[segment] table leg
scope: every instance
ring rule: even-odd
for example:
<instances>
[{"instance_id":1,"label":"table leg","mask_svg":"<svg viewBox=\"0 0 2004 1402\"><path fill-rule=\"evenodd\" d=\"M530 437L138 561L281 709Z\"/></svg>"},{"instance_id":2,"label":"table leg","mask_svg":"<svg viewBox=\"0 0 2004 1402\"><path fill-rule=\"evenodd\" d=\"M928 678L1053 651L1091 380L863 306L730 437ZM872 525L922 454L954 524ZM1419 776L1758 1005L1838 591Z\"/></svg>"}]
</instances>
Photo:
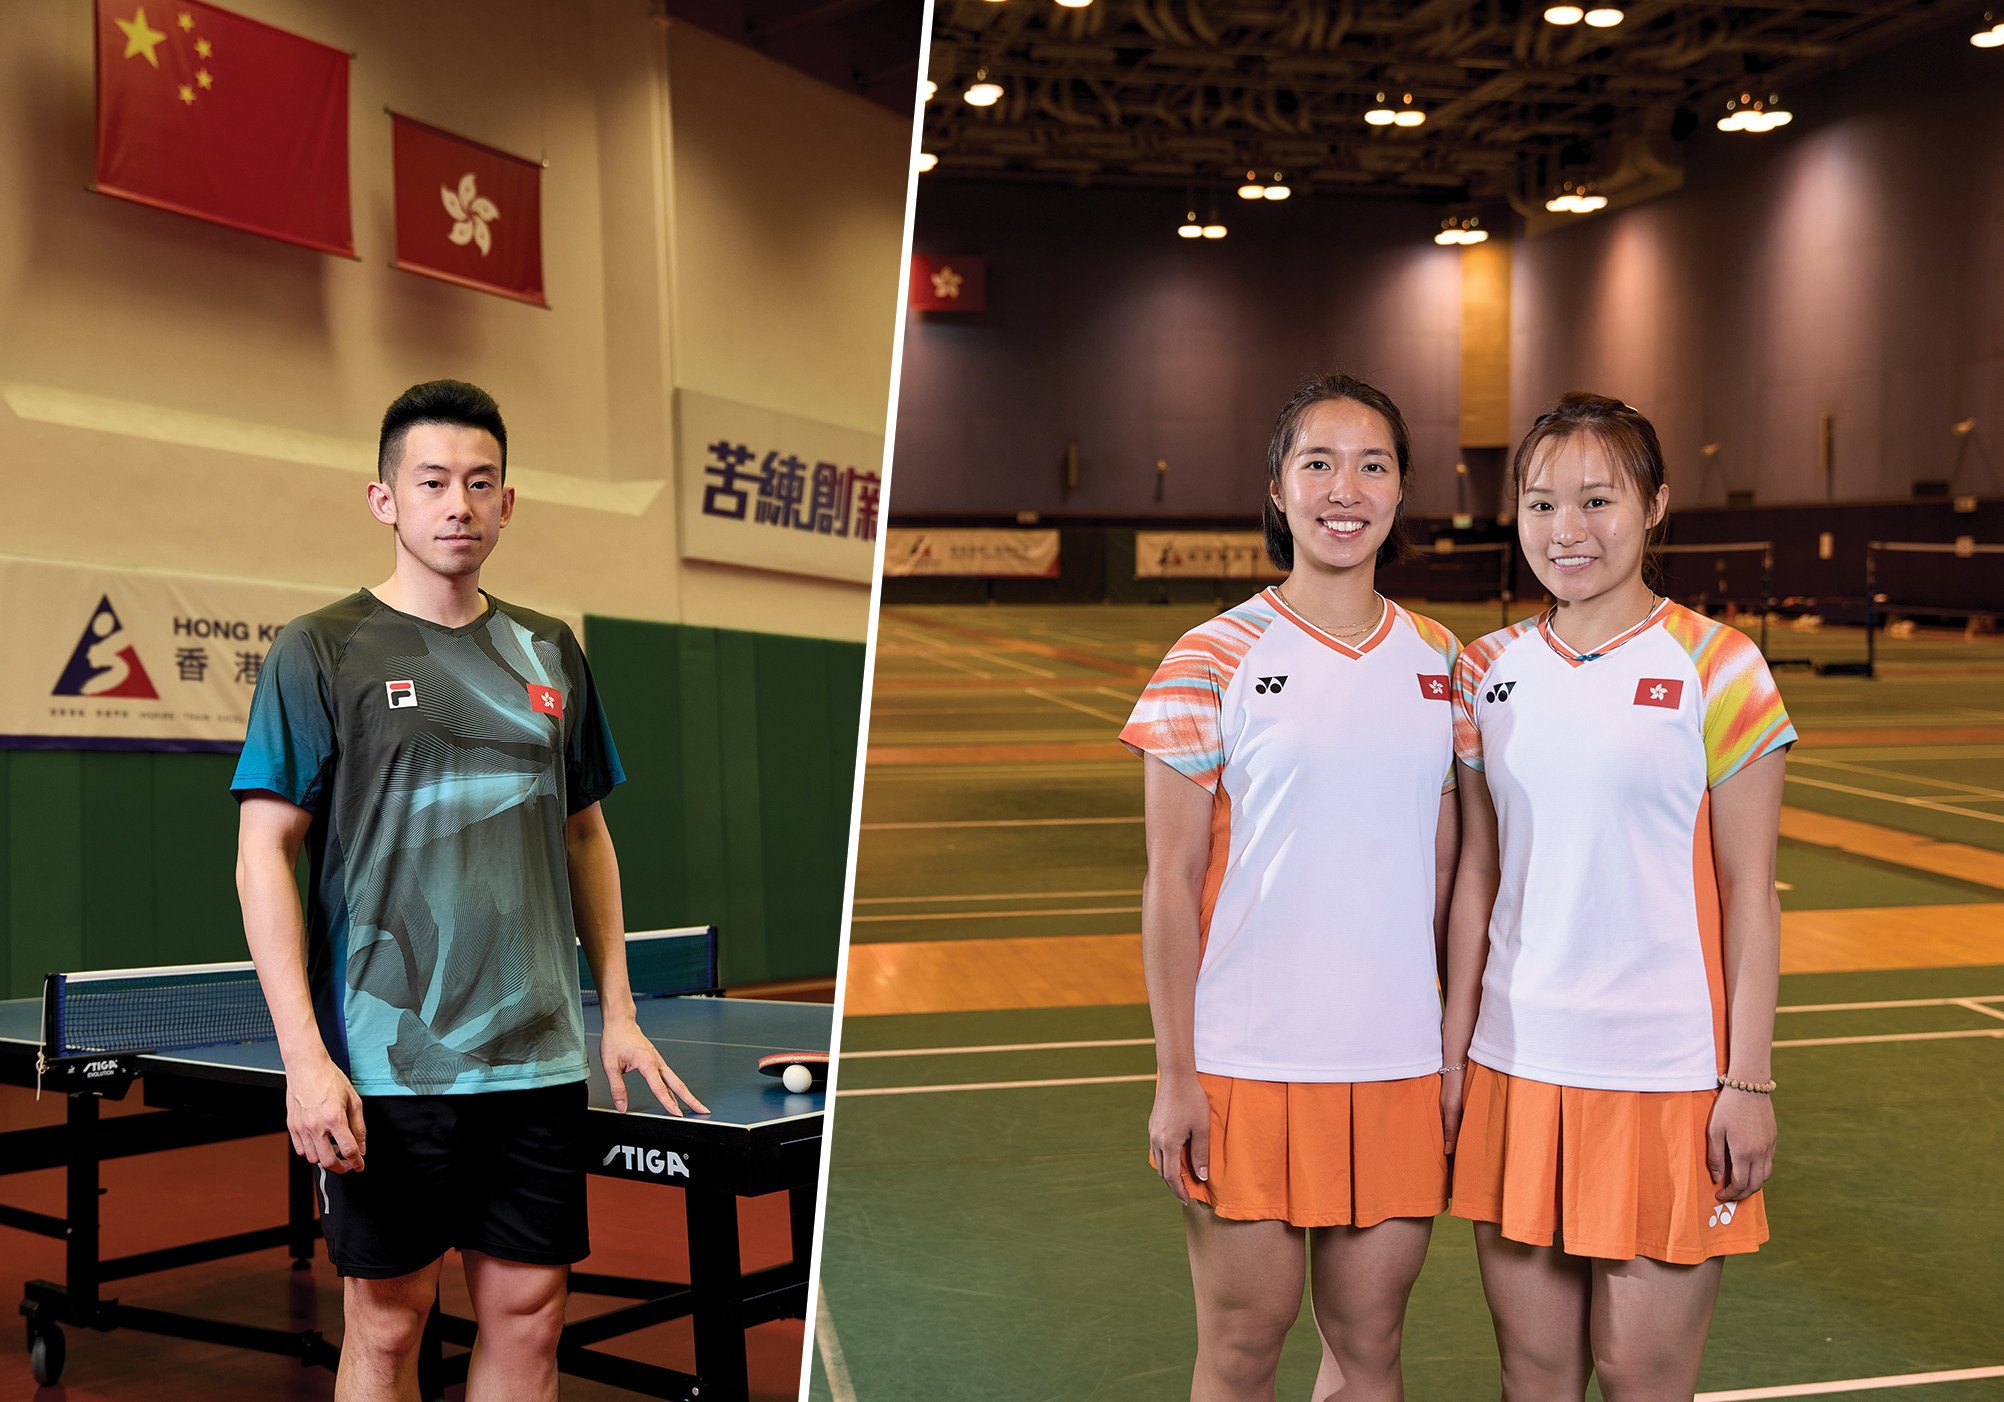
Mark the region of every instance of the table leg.
<instances>
[{"instance_id":1,"label":"table leg","mask_svg":"<svg viewBox=\"0 0 2004 1402\"><path fill-rule=\"evenodd\" d=\"M66 1244L66 1290L78 1322L89 1324L98 1309L100 1278L100 1101L92 1094L75 1094L68 1097L68 1135L66 1177L68 1236Z\"/></svg>"},{"instance_id":2,"label":"table leg","mask_svg":"<svg viewBox=\"0 0 2004 1402\"><path fill-rule=\"evenodd\" d=\"M684 1190L689 1232L690 1276L696 1307L693 1319L696 1351L696 1373L701 1380L703 1402L742 1402L748 1395L745 1336L742 1316L743 1286L736 1198L732 1193L691 1187Z\"/></svg>"},{"instance_id":3,"label":"table leg","mask_svg":"<svg viewBox=\"0 0 2004 1402\"><path fill-rule=\"evenodd\" d=\"M795 1185L789 1192L789 1202L793 1259L804 1268L812 1266L812 1245L817 1193L815 1184Z\"/></svg>"}]
</instances>

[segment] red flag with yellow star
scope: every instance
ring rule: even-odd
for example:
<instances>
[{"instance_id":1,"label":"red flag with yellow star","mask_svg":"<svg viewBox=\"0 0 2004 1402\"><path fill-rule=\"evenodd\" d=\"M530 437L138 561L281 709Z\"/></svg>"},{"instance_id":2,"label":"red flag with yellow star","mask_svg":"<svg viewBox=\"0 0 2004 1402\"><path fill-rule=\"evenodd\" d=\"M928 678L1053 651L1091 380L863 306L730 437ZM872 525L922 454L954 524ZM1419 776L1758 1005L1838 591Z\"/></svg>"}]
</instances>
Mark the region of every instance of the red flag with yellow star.
<instances>
[{"instance_id":1,"label":"red flag with yellow star","mask_svg":"<svg viewBox=\"0 0 2004 1402\"><path fill-rule=\"evenodd\" d=\"M348 181L348 53L196 0L96 0L97 102L96 187L102 192L323 251L354 256Z\"/></svg>"}]
</instances>

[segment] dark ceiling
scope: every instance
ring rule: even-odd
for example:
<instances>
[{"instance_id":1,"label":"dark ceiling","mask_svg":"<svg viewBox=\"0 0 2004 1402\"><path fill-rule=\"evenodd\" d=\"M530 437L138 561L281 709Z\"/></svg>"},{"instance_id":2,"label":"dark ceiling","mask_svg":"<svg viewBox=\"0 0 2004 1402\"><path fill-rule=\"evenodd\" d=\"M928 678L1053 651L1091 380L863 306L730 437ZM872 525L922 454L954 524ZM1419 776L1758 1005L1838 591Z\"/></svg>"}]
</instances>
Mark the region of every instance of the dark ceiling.
<instances>
[{"instance_id":1,"label":"dark ceiling","mask_svg":"<svg viewBox=\"0 0 2004 1402\"><path fill-rule=\"evenodd\" d=\"M1701 123L1710 126L1742 89L1781 94L1922 33L1977 18L1985 7L1957 0L1747 0L1726 4L1625 3L1625 21L1611 29L1547 24L1542 0L1272 0L1099 0L1082 9L1061 8L1051 0L938 0L929 69L940 90L926 108L924 149L939 158L930 180L961 177L1155 185L1211 192L1240 183L1248 168L1283 172L1296 191L1392 194L1484 203L1505 201L1539 217L1548 188L1567 178L1590 178L1618 206L1681 184L1681 141ZM1381 90L1396 104L1407 91L1427 118L1418 128L1370 127L1362 117ZM961 97L982 66L1007 92L997 106L978 110Z\"/></svg>"},{"instance_id":2,"label":"dark ceiling","mask_svg":"<svg viewBox=\"0 0 2004 1402\"><path fill-rule=\"evenodd\" d=\"M662 17L696 24L829 84L854 93L904 116L911 111L917 79L924 0L649 0Z\"/></svg>"}]
</instances>

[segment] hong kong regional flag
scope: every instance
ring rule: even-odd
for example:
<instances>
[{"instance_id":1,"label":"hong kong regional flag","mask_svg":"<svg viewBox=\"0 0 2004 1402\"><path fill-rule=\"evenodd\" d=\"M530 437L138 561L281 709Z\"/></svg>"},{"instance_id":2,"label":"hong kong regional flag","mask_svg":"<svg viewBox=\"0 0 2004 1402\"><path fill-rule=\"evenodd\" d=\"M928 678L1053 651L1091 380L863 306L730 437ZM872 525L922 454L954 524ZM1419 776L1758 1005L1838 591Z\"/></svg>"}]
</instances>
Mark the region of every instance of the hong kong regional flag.
<instances>
[{"instance_id":1,"label":"hong kong regional flag","mask_svg":"<svg viewBox=\"0 0 2004 1402\"><path fill-rule=\"evenodd\" d=\"M540 306L547 306L543 285L540 236L540 164L392 113L397 267Z\"/></svg>"},{"instance_id":2,"label":"hong kong regional flag","mask_svg":"<svg viewBox=\"0 0 2004 1402\"><path fill-rule=\"evenodd\" d=\"M95 182L101 192L323 251L354 256L349 198L347 129L349 54L197 0L96 0L97 110Z\"/></svg>"}]
</instances>

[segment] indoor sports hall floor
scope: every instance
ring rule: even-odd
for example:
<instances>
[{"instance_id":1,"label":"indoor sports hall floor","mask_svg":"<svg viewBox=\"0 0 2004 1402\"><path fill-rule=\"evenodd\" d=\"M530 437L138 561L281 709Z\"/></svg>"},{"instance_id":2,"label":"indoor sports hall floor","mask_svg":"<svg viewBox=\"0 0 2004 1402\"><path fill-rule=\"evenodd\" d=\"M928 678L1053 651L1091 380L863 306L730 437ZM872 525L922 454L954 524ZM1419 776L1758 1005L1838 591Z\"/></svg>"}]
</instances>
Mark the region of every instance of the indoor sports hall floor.
<instances>
[{"instance_id":1,"label":"indoor sports hall floor","mask_svg":"<svg viewBox=\"0 0 2004 1402\"><path fill-rule=\"evenodd\" d=\"M1186 1258L1174 1200L1153 1180L1144 1158L1153 1066L1137 936L1143 860L1139 765L1112 737L1169 641L1216 610L1190 606L886 607L880 629L812 1395L833 1402L927 1402L939 1398L1152 1400L1184 1393L1194 1349ZM1700 1387L1714 1400L1844 1394L1932 1402L2004 1397L2004 818L2004 642L1928 634L1882 643L1878 678L1777 674L1804 741L1791 755L1779 863L1784 969L1775 1061L1782 1132L1768 1247L1729 1268ZM1407 1395L1423 1402L1496 1396L1494 1354L1466 1225L1443 1217L1407 1319ZM1770 656L1833 659L1862 655L1860 635L1775 633ZM1317 1345L1305 1314L1283 1357L1279 1396L1306 1398ZM1427 608L1466 640L1497 626L1496 608Z\"/></svg>"}]
</instances>

